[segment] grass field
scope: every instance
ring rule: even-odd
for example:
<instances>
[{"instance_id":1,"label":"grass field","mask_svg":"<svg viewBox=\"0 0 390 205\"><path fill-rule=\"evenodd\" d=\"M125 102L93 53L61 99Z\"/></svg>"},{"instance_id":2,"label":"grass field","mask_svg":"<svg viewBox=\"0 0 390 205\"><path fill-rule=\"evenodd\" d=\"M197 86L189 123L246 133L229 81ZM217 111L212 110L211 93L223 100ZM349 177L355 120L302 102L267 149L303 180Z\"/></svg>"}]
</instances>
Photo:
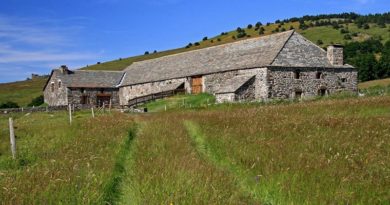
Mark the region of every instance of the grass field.
<instances>
[{"instance_id":1,"label":"grass field","mask_svg":"<svg viewBox=\"0 0 390 205\"><path fill-rule=\"evenodd\" d=\"M390 198L390 118L390 95L358 98L330 99L273 105L245 104L228 104L208 107L198 102L199 107L191 109L185 108L141 115L117 113L107 114L100 113L93 119L88 112L77 112L73 125L69 126L66 112L50 113L36 113L29 115L14 115L16 128L18 157L14 162L10 156L7 123L8 116L0 116L0 188L0 204L48 204L52 203L73 204L286 204L390 204ZM196 103L209 96L194 96ZM155 111L161 110L161 105L157 106Z\"/></svg>"},{"instance_id":2,"label":"grass field","mask_svg":"<svg viewBox=\"0 0 390 205\"><path fill-rule=\"evenodd\" d=\"M46 78L38 78L38 79L8 83L0 84L0 104L8 101L12 101L18 103L19 105L24 107L28 105L31 101L33 99L43 94L43 87L47 80Z\"/></svg>"}]
</instances>

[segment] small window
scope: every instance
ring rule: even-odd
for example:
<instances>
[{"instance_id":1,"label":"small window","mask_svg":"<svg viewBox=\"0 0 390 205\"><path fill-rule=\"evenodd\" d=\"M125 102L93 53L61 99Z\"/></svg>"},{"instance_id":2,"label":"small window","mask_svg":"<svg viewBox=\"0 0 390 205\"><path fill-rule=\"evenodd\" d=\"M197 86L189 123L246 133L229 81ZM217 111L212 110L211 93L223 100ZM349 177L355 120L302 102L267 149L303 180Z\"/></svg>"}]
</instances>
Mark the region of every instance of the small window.
<instances>
[{"instance_id":1,"label":"small window","mask_svg":"<svg viewBox=\"0 0 390 205\"><path fill-rule=\"evenodd\" d=\"M81 88L80 91L81 93L85 93L85 89L83 88Z\"/></svg>"},{"instance_id":2,"label":"small window","mask_svg":"<svg viewBox=\"0 0 390 205\"><path fill-rule=\"evenodd\" d=\"M100 89L100 93L104 93L104 89Z\"/></svg>"},{"instance_id":3,"label":"small window","mask_svg":"<svg viewBox=\"0 0 390 205\"><path fill-rule=\"evenodd\" d=\"M58 88L61 88L62 84L62 82L60 81L58 81Z\"/></svg>"},{"instance_id":4,"label":"small window","mask_svg":"<svg viewBox=\"0 0 390 205\"><path fill-rule=\"evenodd\" d=\"M55 86L54 82L51 82L51 92L54 92Z\"/></svg>"},{"instance_id":5,"label":"small window","mask_svg":"<svg viewBox=\"0 0 390 205\"><path fill-rule=\"evenodd\" d=\"M345 83L346 81L347 83L347 79L345 78L341 78L341 82Z\"/></svg>"},{"instance_id":6,"label":"small window","mask_svg":"<svg viewBox=\"0 0 390 205\"><path fill-rule=\"evenodd\" d=\"M316 79L323 79L323 73L321 72L317 72L316 75Z\"/></svg>"},{"instance_id":7,"label":"small window","mask_svg":"<svg viewBox=\"0 0 390 205\"><path fill-rule=\"evenodd\" d=\"M295 71L294 72L294 79L300 79L301 76L299 75L301 74L300 71L301 70L297 70Z\"/></svg>"}]
</instances>

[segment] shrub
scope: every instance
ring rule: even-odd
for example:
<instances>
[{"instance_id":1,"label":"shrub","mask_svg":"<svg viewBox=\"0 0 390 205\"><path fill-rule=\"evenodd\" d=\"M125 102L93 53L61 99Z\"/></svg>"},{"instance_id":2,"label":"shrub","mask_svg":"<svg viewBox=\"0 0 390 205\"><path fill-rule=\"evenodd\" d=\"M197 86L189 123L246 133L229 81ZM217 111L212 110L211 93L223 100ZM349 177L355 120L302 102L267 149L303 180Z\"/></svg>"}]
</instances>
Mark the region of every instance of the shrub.
<instances>
[{"instance_id":1,"label":"shrub","mask_svg":"<svg viewBox=\"0 0 390 205\"><path fill-rule=\"evenodd\" d=\"M28 105L28 107L39 106L43 104L44 102L44 97L45 96L41 95L37 97L32 100Z\"/></svg>"},{"instance_id":2,"label":"shrub","mask_svg":"<svg viewBox=\"0 0 390 205\"><path fill-rule=\"evenodd\" d=\"M222 40L219 38L216 40L219 42Z\"/></svg>"},{"instance_id":3,"label":"shrub","mask_svg":"<svg viewBox=\"0 0 390 205\"><path fill-rule=\"evenodd\" d=\"M207 41L208 39L208 37L204 37L203 40L203 41Z\"/></svg>"},{"instance_id":4,"label":"shrub","mask_svg":"<svg viewBox=\"0 0 390 205\"><path fill-rule=\"evenodd\" d=\"M97 62L97 64L101 64L101 62Z\"/></svg>"},{"instance_id":5,"label":"shrub","mask_svg":"<svg viewBox=\"0 0 390 205\"><path fill-rule=\"evenodd\" d=\"M261 22L257 22L255 26L256 28L260 28L261 25L262 27L262 23Z\"/></svg>"},{"instance_id":6,"label":"shrub","mask_svg":"<svg viewBox=\"0 0 390 205\"><path fill-rule=\"evenodd\" d=\"M250 29L254 28L253 27L253 25L252 24L248 24L247 28Z\"/></svg>"},{"instance_id":7,"label":"shrub","mask_svg":"<svg viewBox=\"0 0 390 205\"><path fill-rule=\"evenodd\" d=\"M201 43L197 42L193 44L196 46L199 46L200 44Z\"/></svg>"},{"instance_id":8,"label":"shrub","mask_svg":"<svg viewBox=\"0 0 390 205\"><path fill-rule=\"evenodd\" d=\"M144 55L149 55L149 51L145 51Z\"/></svg>"},{"instance_id":9,"label":"shrub","mask_svg":"<svg viewBox=\"0 0 390 205\"><path fill-rule=\"evenodd\" d=\"M344 39L347 40L351 40L352 39L351 35L347 34L345 36L344 34Z\"/></svg>"},{"instance_id":10,"label":"shrub","mask_svg":"<svg viewBox=\"0 0 390 205\"><path fill-rule=\"evenodd\" d=\"M238 32L242 32L242 28L239 27L235 30Z\"/></svg>"},{"instance_id":11,"label":"shrub","mask_svg":"<svg viewBox=\"0 0 390 205\"><path fill-rule=\"evenodd\" d=\"M317 41L318 46L319 45L323 45L323 41L320 39L318 40Z\"/></svg>"},{"instance_id":12,"label":"shrub","mask_svg":"<svg viewBox=\"0 0 390 205\"><path fill-rule=\"evenodd\" d=\"M157 53L157 50L154 50L153 54L154 52L154 54Z\"/></svg>"},{"instance_id":13,"label":"shrub","mask_svg":"<svg viewBox=\"0 0 390 205\"><path fill-rule=\"evenodd\" d=\"M209 41L212 43L214 43L214 40Z\"/></svg>"},{"instance_id":14,"label":"shrub","mask_svg":"<svg viewBox=\"0 0 390 205\"><path fill-rule=\"evenodd\" d=\"M367 29L366 30L370 28L369 24L364 24L363 27L363 29Z\"/></svg>"},{"instance_id":15,"label":"shrub","mask_svg":"<svg viewBox=\"0 0 390 205\"><path fill-rule=\"evenodd\" d=\"M293 30L294 28L295 27L291 25L290 28L290 30Z\"/></svg>"},{"instance_id":16,"label":"shrub","mask_svg":"<svg viewBox=\"0 0 390 205\"><path fill-rule=\"evenodd\" d=\"M0 109L13 108L19 108L19 105L17 103L10 101L8 101L8 102L0 104Z\"/></svg>"},{"instance_id":17,"label":"shrub","mask_svg":"<svg viewBox=\"0 0 390 205\"><path fill-rule=\"evenodd\" d=\"M340 30L340 33L343 34L349 33L349 31L348 30L343 28L343 29Z\"/></svg>"},{"instance_id":18,"label":"shrub","mask_svg":"<svg viewBox=\"0 0 390 205\"><path fill-rule=\"evenodd\" d=\"M281 28L282 33L283 32L287 30L285 28Z\"/></svg>"}]
</instances>

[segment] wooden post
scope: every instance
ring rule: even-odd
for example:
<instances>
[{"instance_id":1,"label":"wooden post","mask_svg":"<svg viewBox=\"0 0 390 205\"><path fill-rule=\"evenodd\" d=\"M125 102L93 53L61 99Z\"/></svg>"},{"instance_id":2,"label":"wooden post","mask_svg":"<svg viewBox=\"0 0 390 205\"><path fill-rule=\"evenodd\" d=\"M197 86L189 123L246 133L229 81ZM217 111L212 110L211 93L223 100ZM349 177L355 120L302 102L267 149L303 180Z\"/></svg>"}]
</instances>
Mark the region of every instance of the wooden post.
<instances>
[{"instance_id":1,"label":"wooden post","mask_svg":"<svg viewBox=\"0 0 390 205\"><path fill-rule=\"evenodd\" d=\"M105 113L105 103L103 101L102 109L103 107L102 111L103 109L103 113Z\"/></svg>"},{"instance_id":2,"label":"wooden post","mask_svg":"<svg viewBox=\"0 0 390 205\"><path fill-rule=\"evenodd\" d=\"M94 108L92 106L91 109L93 119L95 116L94 112Z\"/></svg>"},{"instance_id":3,"label":"wooden post","mask_svg":"<svg viewBox=\"0 0 390 205\"><path fill-rule=\"evenodd\" d=\"M112 102L110 98L109 107L109 112L111 113Z\"/></svg>"},{"instance_id":4,"label":"wooden post","mask_svg":"<svg viewBox=\"0 0 390 205\"><path fill-rule=\"evenodd\" d=\"M165 111L167 111L167 105L165 105Z\"/></svg>"},{"instance_id":5,"label":"wooden post","mask_svg":"<svg viewBox=\"0 0 390 205\"><path fill-rule=\"evenodd\" d=\"M21 110L22 108L22 114L24 112L24 108L22 106Z\"/></svg>"},{"instance_id":6,"label":"wooden post","mask_svg":"<svg viewBox=\"0 0 390 205\"><path fill-rule=\"evenodd\" d=\"M68 107L69 113L69 121L71 125L72 123L72 107L70 103Z\"/></svg>"},{"instance_id":7,"label":"wooden post","mask_svg":"<svg viewBox=\"0 0 390 205\"><path fill-rule=\"evenodd\" d=\"M13 120L12 118L9 118L9 124L10 134L10 138L11 150L13 159L16 159L16 143L14 131Z\"/></svg>"},{"instance_id":8,"label":"wooden post","mask_svg":"<svg viewBox=\"0 0 390 205\"><path fill-rule=\"evenodd\" d=\"M46 106L46 112L50 111L48 110L48 106Z\"/></svg>"}]
</instances>

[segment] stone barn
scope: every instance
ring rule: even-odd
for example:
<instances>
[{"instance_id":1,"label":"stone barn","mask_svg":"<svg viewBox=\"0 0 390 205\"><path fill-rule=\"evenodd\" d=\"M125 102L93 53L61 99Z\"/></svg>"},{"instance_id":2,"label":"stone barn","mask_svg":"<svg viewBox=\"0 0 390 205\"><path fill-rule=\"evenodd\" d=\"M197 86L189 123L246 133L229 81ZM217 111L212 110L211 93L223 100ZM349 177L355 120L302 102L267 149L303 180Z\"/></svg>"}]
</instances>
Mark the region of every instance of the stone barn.
<instances>
[{"instance_id":1,"label":"stone barn","mask_svg":"<svg viewBox=\"0 0 390 205\"><path fill-rule=\"evenodd\" d=\"M217 102L254 101L264 101L270 99L282 99L305 98L327 95L344 91L357 92L357 72L355 68L343 63L343 47L337 45L329 46L326 51L316 45L294 31L288 31L267 36L248 39L222 45L186 52L134 63L121 72L91 71L71 71L62 68L53 71L45 89L45 101L50 105L64 105L68 103L91 104L99 104L111 100L113 104L132 105L136 102L153 99L157 96L167 96L178 91L184 91L189 94L196 94L204 92L210 93L216 96Z\"/></svg>"},{"instance_id":2,"label":"stone barn","mask_svg":"<svg viewBox=\"0 0 390 205\"><path fill-rule=\"evenodd\" d=\"M320 95L326 95L343 91L357 92L357 70L351 66L343 64L343 47L335 45L328 47L327 52L294 31L288 31L263 37L259 37L197 50L186 52L145 61L137 62L125 69L126 74L120 86L119 95L121 104L125 105L134 98L183 87L187 93L195 94L203 92L214 94L219 102L248 101L259 101L278 98L282 99L312 97Z\"/></svg>"},{"instance_id":3,"label":"stone barn","mask_svg":"<svg viewBox=\"0 0 390 205\"><path fill-rule=\"evenodd\" d=\"M102 71L85 71L79 70L71 71L65 66L61 66L61 68L53 70L43 90L45 103L51 106L63 106L68 104L102 106L104 102L107 105L119 105L119 85L124 75L124 72L108 71L100 72Z\"/></svg>"}]
</instances>

